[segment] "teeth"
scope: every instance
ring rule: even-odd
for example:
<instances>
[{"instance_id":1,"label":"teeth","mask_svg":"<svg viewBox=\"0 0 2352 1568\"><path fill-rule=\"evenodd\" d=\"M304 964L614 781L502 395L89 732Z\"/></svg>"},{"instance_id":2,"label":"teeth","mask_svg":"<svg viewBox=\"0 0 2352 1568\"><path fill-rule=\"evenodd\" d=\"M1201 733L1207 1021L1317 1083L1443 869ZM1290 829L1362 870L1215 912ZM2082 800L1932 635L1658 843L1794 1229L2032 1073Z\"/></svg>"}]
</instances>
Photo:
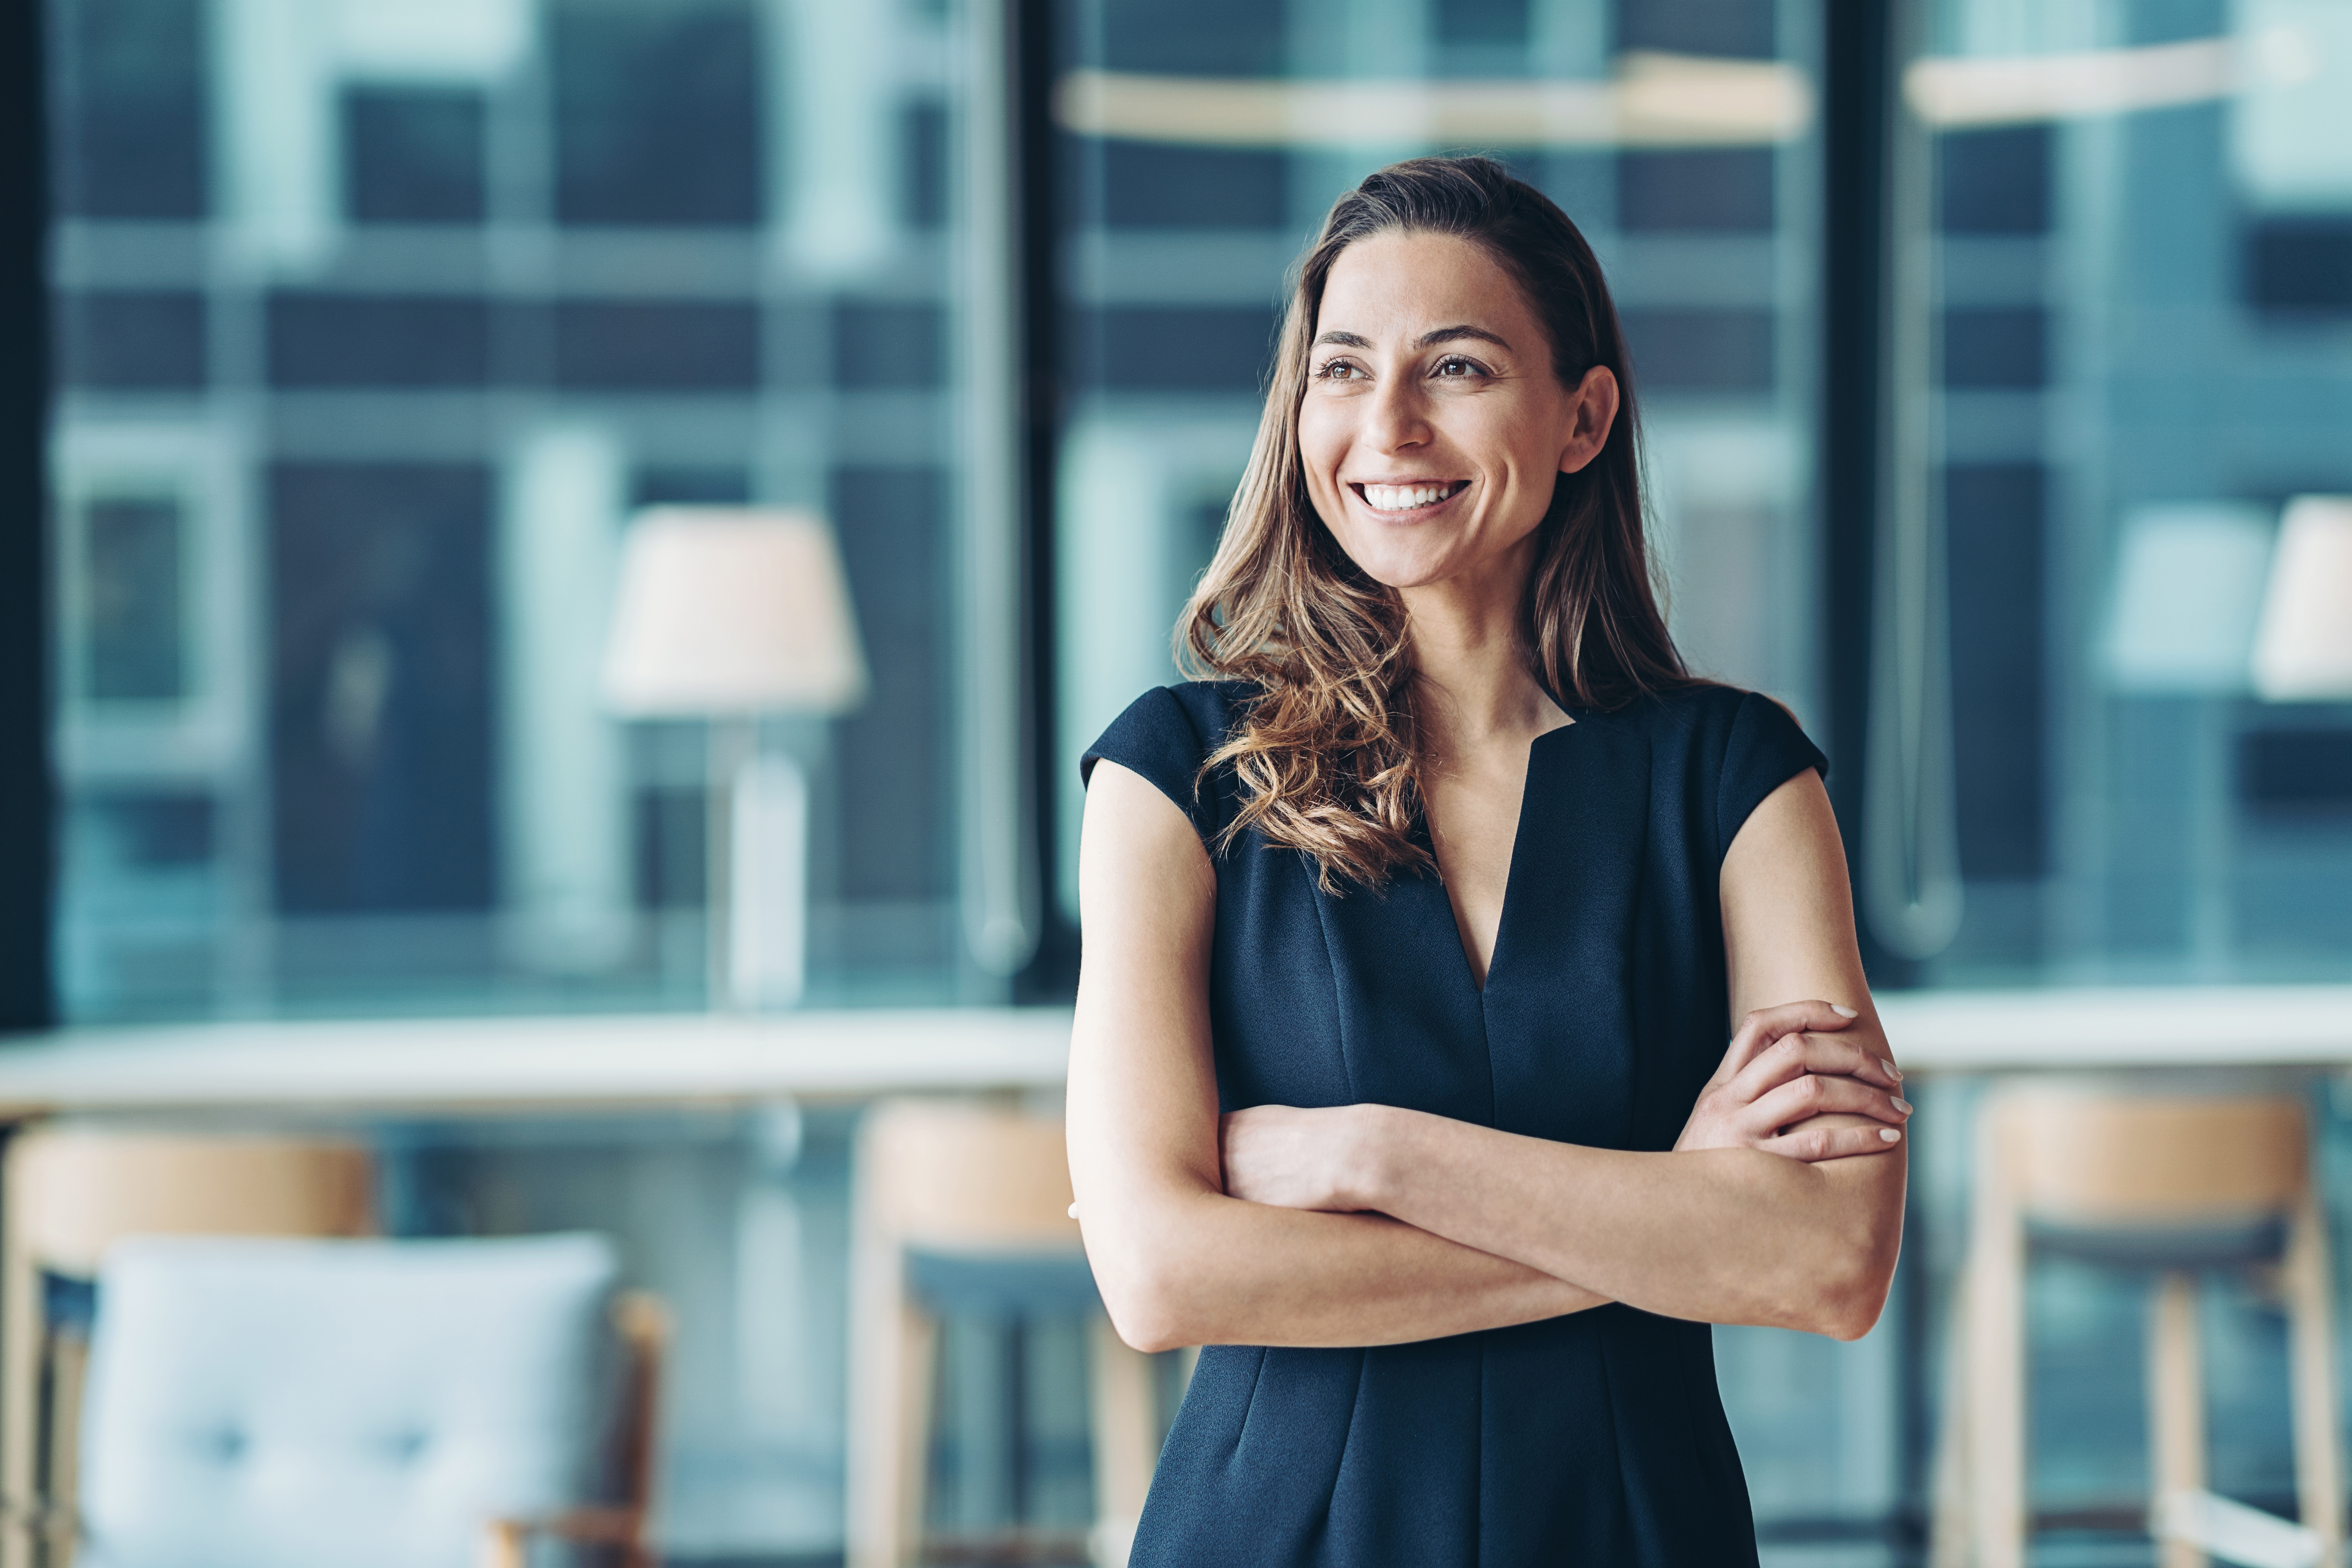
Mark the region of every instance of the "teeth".
<instances>
[{"instance_id":1,"label":"teeth","mask_svg":"<svg viewBox=\"0 0 2352 1568\"><path fill-rule=\"evenodd\" d=\"M1389 511L1409 510L1429 505L1446 499L1456 488L1453 482L1436 484L1406 486L1367 484L1362 487L1362 493L1368 504L1375 510Z\"/></svg>"}]
</instances>

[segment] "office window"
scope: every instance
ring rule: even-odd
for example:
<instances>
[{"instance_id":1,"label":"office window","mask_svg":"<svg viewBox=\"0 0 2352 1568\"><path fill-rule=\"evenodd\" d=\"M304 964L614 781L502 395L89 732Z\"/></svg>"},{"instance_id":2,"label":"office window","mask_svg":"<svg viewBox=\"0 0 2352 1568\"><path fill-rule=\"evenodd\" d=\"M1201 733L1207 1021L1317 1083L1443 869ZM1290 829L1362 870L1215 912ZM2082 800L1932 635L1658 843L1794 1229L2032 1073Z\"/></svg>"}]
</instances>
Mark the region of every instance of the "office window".
<instances>
[{"instance_id":1,"label":"office window","mask_svg":"<svg viewBox=\"0 0 2352 1568\"><path fill-rule=\"evenodd\" d=\"M2264 693L2252 664L2284 515L2296 496L2352 492L2343 415L2351 403L2352 68L2331 9L2269 0L2226 8L2130 1L2091 10L2020 10L1982 0L1935 0L1916 12L1933 58L1906 76L1908 174L1929 182L1926 201L1896 205L1925 226L1897 233L1896 274L1903 331L1922 347L1895 386L1928 440L1893 455L1917 498L1906 513L1937 540L1938 611L1949 652L1950 818L1960 912L1948 929L1912 932L1929 984L2342 980L2352 931L2352 835L2332 806L2329 740L2352 722L2346 704ZM2211 52L2305 50L2312 73L2263 68L2189 94L2098 101L2053 65L2097 52L2127 76L2158 47ZM2042 86L1995 114L1970 106L2039 68ZM1927 71L1976 89L1935 93Z\"/></svg>"},{"instance_id":2,"label":"office window","mask_svg":"<svg viewBox=\"0 0 2352 1568\"><path fill-rule=\"evenodd\" d=\"M597 679L621 538L638 507L785 504L822 514L838 539L873 679L866 706L838 718L776 716L758 744L795 757L810 780L809 1004L998 998L1021 953L975 960L963 917L971 618L957 594L973 553L967 473L965 309L962 107L976 62L958 6L789 7L737 0L494 0L424 14L392 0L343 0L331 26L289 30L278 9L213 0L51 0L59 770L66 801L58 924L64 1010L73 1019L703 1006L709 758L698 721L624 723L604 710Z\"/></svg>"}]
</instances>

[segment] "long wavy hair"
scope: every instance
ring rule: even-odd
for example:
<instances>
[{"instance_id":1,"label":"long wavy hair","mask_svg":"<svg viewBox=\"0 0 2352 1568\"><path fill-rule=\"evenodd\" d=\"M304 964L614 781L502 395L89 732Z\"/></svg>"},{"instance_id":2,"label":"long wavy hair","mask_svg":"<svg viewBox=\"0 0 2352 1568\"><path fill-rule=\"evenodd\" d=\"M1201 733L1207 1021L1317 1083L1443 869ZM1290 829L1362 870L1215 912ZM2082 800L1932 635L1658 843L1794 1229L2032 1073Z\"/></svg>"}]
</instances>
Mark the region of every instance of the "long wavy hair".
<instances>
[{"instance_id":1,"label":"long wavy hair","mask_svg":"<svg viewBox=\"0 0 2352 1568\"><path fill-rule=\"evenodd\" d=\"M1297 431L1321 300L1333 263L1350 244L1385 233L1451 235L1479 245L1513 278L1548 333L1556 376L1572 390L1593 366L1608 366L1621 384L1621 408L1599 454L1577 474L1561 474L1537 535L1519 631L1532 673L1563 704L1606 711L1653 693L1693 685L1660 612L1645 537L1637 412L1620 323L1595 255L1559 206L1488 157L1416 158L1378 171L1334 204L1317 242L1297 264L1258 433L1215 553L1177 625L1177 659L1193 674L1248 682L1258 690L1203 771L1231 764L1244 802L1218 845L1223 849L1250 829L1313 858L1328 893L1351 883L1378 889L1396 872L1436 869L1413 831L1422 809L1415 676L1402 596L1356 567L1313 509Z\"/></svg>"}]
</instances>

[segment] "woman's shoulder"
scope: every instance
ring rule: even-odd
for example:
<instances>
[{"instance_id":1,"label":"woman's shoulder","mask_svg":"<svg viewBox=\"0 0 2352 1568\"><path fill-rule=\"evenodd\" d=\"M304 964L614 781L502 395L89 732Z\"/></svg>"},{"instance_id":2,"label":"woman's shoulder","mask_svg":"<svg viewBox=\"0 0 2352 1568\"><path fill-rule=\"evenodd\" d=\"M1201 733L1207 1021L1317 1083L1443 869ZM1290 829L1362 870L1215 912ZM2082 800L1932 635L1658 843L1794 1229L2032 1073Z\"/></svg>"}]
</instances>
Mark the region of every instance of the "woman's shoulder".
<instances>
[{"instance_id":1,"label":"woman's shoulder","mask_svg":"<svg viewBox=\"0 0 2352 1568\"><path fill-rule=\"evenodd\" d=\"M1645 696L1618 710L1620 718L1646 733L1654 774L1661 768L1680 778L1683 791L1711 810L1717 849L1727 845L1754 807L1784 783L1809 769L1826 776L1829 763L1789 707L1769 694L1708 681Z\"/></svg>"},{"instance_id":2,"label":"woman's shoulder","mask_svg":"<svg viewBox=\"0 0 2352 1568\"><path fill-rule=\"evenodd\" d=\"M1195 820L1204 837L1212 837L1223 819L1223 784L1203 791L1201 770L1211 754L1219 748L1259 689L1251 683L1195 681L1150 689L1131 703L1083 753L1080 763L1081 779L1090 781L1095 763L1107 759L1150 782Z\"/></svg>"}]
</instances>

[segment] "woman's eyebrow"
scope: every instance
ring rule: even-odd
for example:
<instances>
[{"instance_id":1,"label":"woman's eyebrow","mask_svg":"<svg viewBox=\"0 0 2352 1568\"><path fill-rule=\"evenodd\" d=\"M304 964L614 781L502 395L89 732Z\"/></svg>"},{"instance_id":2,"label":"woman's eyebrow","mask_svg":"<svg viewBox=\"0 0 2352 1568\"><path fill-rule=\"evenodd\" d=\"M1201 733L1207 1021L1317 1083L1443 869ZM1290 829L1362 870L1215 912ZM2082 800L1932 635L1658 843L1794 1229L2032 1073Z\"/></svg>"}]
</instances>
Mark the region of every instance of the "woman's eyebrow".
<instances>
[{"instance_id":1,"label":"woman's eyebrow","mask_svg":"<svg viewBox=\"0 0 2352 1568\"><path fill-rule=\"evenodd\" d=\"M1331 345L1369 349L1374 346L1370 340L1359 334L1342 331L1334 330L1322 332L1315 341L1316 346Z\"/></svg>"},{"instance_id":2,"label":"woman's eyebrow","mask_svg":"<svg viewBox=\"0 0 2352 1568\"><path fill-rule=\"evenodd\" d=\"M1511 346L1506 339L1492 331L1467 324L1456 324L1433 330L1420 337L1417 346L1423 348L1451 341L1472 340L1488 342L1508 351Z\"/></svg>"}]
</instances>

